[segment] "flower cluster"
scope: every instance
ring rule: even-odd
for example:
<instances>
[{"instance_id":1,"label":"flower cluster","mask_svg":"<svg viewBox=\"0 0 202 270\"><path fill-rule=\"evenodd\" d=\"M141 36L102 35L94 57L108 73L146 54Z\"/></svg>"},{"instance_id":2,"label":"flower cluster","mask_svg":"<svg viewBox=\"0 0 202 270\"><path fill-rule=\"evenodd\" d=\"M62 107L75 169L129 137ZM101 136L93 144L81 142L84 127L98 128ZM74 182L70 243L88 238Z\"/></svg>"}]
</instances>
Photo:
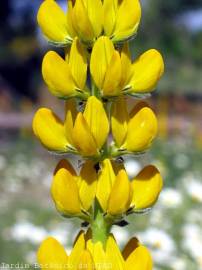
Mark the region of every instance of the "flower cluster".
<instances>
[{"instance_id":1,"label":"flower cluster","mask_svg":"<svg viewBox=\"0 0 202 270\"><path fill-rule=\"evenodd\" d=\"M44 147L51 151L64 155L69 153L78 155L83 161L80 171L74 168L67 159L62 159L55 169L51 189L51 194L57 210L66 218L77 217L84 221L82 225L88 227L87 233L82 232L77 236L72 252L68 257L63 247L54 238L49 238L44 241L38 251L38 259L42 269L48 268L55 269L59 268L84 269L140 269L147 270L152 269L152 261L148 250L135 238L130 240L122 254L113 236L110 232L112 226L123 224L129 214L145 212L154 205L162 188L163 181L158 169L152 165L148 165L139 172L133 179L129 179L123 163L117 162L117 159L124 155L137 155L147 150L156 136L158 128L156 116L146 102L135 103L133 110L128 109L127 101L129 96L141 98L154 90L164 71L164 64L161 54L153 49L147 51L134 61L131 60L129 45L126 41L135 35L140 21L141 13L139 0L69 0L66 15L54 0L44 0L38 12L38 22L44 34L52 44L65 47L65 52L63 57L53 51L49 51L44 57L42 65L42 74L50 92L55 96L64 100L65 106L65 113L63 121L51 110L47 108L42 108L37 111L33 120L33 131ZM83 106L78 106L82 102Z\"/></svg>"}]
</instances>

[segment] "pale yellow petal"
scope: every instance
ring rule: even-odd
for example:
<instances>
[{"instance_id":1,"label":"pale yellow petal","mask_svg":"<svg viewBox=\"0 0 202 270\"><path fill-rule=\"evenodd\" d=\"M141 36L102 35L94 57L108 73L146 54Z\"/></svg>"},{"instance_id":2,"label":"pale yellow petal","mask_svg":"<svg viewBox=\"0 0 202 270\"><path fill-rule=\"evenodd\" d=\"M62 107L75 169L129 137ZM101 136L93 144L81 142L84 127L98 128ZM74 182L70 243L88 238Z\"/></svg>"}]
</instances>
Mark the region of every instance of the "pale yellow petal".
<instances>
[{"instance_id":1,"label":"pale yellow petal","mask_svg":"<svg viewBox=\"0 0 202 270\"><path fill-rule=\"evenodd\" d=\"M58 270L59 267L59 265L61 270L65 270L67 269L68 261L68 257L63 246L55 239L52 237L48 237L42 242L38 250L37 255L37 259L41 269L43 270L47 269L54 270Z\"/></svg>"},{"instance_id":2,"label":"pale yellow petal","mask_svg":"<svg viewBox=\"0 0 202 270\"><path fill-rule=\"evenodd\" d=\"M161 55L157 50L153 49L147 51L138 58L133 64L132 70L133 74L133 75L129 83L132 87L131 91L139 93L144 92L150 92L155 89L155 88L157 84L164 72L164 63L163 59Z\"/></svg>"},{"instance_id":3,"label":"pale yellow petal","mask_svg":"<svg viewBox=\"0 0 202 270\"><path fill-rule=\"evenodd\" d=\"M141 8L139 0L122 0L122 1L119 8L117 12L116 24L114 34L112 39L116 42L130 37L136 33L140 21L141 15Z\"/></svg>"},{"instance_id":4,"label":"pale yellow petal","mask_svg":"<svg viewBox=\"0 0 202 270\"><path fill-rule=\"evenodd\" d=\"M82 269L89 270L95 270L93 259L90 252L88 250L84 250L81 254L80 258L79 259L78 270L84 270Z\"/></svg>"},{"instance_id":5,"label":"pale yellow petal","mask_svg":"<svg viewBox=\"0 0 202 270\"><path fill-rule=\"evenodd\" d=\"M73 130L73 133L72 131L73 136L72 136L75 147L85 156L92 156L98 154L97 147L95 140L87 123L87 122L81 112L77 116Z\"/></svg>"},{"instance_id":6,"label":"pale yellow petal","mask_svg":"<svg viewBox=\"0 0 202 270\"><path fill-rule=\"evenodd\" d=\"M62 152L66 152L68 144L69 144L65 135L65 130L63 124L59 118L49 109L45 108L41 108L35 113L32 124L34 133L44 146L50 150L55 151Z\"/></svg>"},{"instance_id":7,"label":"pale yellow petal","mask_svg":"<svg viewBox=\"0 0 202 270\"><path fill-rule=\"evenodd\" d=\"M123 47L121 51L121 68L122 66L121 73L121 77L120 88L122 89L127 85L132 74L132 69L131 56L129 48L129 44L126 42Z\"/></svg>"},{"instance_id":8,"label":"pale yellow petal","mask_svg":"<svg viewBox=\"0 0 202 270\"><path fill-rule=\"evenodd\" d=\"M61 212L66 215L77 215L81 212L79 196L79 192L77 184L74 178L69 171L64 168L63 168L58 171L57 172L53 178L53 180L51 188L51 193L57 209Z\"/></svg>"},{"instance_id":9,"label":"pale yellow petal","mask_svg":"<svg viewBox=\"0 0 202 270\"><path fill-rule=\"evenodd\" d=\"M116 179L112 188L111 193L109 198L108 207L108 213L112 215L119 215L127 211L129 207L130 203L131 193L131 185L125 170L121 170L116 177Z\"/></svg>"},{"instance_id":10,"label":"pale yellow petal","mask_svg":"<svg viewBox=\"0 0 202 270\"><path fill-rule=\"evenodd\" d=\"M67 30L67 26L66 15L57 3L56 1L52 0L45 0L41 5L38 12L37 18L39 26L40 26L43 33L49 40L57 42L66 43L65 39L68 37L70 38Z\"/></svg>"},{"instance_id":11,"label":"pale yellow petal","mask_svg":"<svg viewBox=\"0 0 202 270\"><path fill-rule=\"evenodd\" d=\"M68 3L67 21L67 30L70 35L72 38L76 37L76 32L74 28L73 15L73 4L71 0L68 0L67 4Z\"/></svg>"},{"instance_id":12,"label":"pale yellow petal","mask_svg":"<svg viewBox=\"0 0 202 270\"><path fill-rule=\"evenodd\" d=\"M94 96L92 96L88 99L83 115L86 121L96 143L98 149L99 149L103 146L106 141L109 131L109 124L107 116L105 110L103 106L103 103Z\"/></svg>"},{"instance_id":13,"label":"pale yellow petal","mask_svg":"<svg viewBox=\"0 0 202 270\"><path fill-rule=\"evenodd\" d=\"M123 143L126 137L128 126L129 115L128 114L126 101L124 97L121 97L114 102L112 106L111 120L111 124L113 137L118 147L120 147Z\"/></svg>"},{"instance_id":14,"label":"pale yellow petal","mask_svg":"<svg viewBox=\"0 0 202 270\"><path fill-rule=\"evenodd\" d=\"M70 99L65 102L65 108L66 112L64 124L65 132L67 140L69 141L72 146L74 145L72 135L73 137L73 130L74 124L77 114L76 105L76 101L74 99Z\"/></svg>"},{"instance_id":15,"label":"pale yellow petal","mask_svg":"<svg viewBox=\"0 0 202 270\"><path fill-rule=\"evenodd\" d=\"M132 180L133 196L132 202L131 204L135 206L135 209L140 209L149 207L153 205L156 201L158 197L163 185L163 181L161 176L159 172L156 167L150 165L146 167Z\"/></svg>"},{"instance_id":16,"label":"pale yellow petal","mask_svg":"<svg viewBox=\"0 0 202 270\"><path fill-rule=\"evenodd\" d=\"M109 260L108 260L105 252L103 246L104 245L100 242L93 243L92 240L88 240L87 243L87 250L89 250L92 255L94 262L95 266L95 270L102 270L102 266L106 265L105 266L105 267L109 267L111 266Z\"/></svg>"},{"instance_id":17,"label":"pale yellow petal","mask_svg":"<svg viewBox=\"0 0 202 270\"><path fill-rule=\"evenodd\" d=\"M85 0L86 7L88 15L89 20L92 26L94 34L95 37L99 37L102 31L103 21L103 10L102 1L100 0Z\"/></svg>"},{"instance_id":18,"label":"pale yellow petal","mask_svg":"<svg viewBox=\"0 0 202 270\"><path fill-rule=\"evenodd\" d=\"M114 235L110 235L107 240L106 247L106 253L108 258L112 265L112 270L123 270L124 265L124 261L122 255L118 246L113 236Z\"/></svg>"},{"instance_id":19,"label":"pale yellow petal","mask_svg":"<svg viewBox=\"0 0 202 270\"><path fill-rule=\"evenodd\" d=\"M115 28L116 21L116 17L118 8L118 0L105 0L103 1L104 19L104 25L103 23L105 35L110 37L112 34Z\"/></svg>"},{"instance_id":20,"label":"pale yellow petal","mask_svg":"<svg viewBox=\"0 0 202 270\"><path fill-rule=\"evenodd\" d=\"M97 174L95 168L95 163L92 161L86 161L81 170L79 179L78 183L79 189L79 194L81 203L83 207L86 211L91 207L95 197L96 192L97 180Z\"/></svg>"},{"instance_id":21,"label":"pale yellow petal","mask_svg":"<svg viewBox=\"0 0 202 270\"><path fill-rule=\"evenodd\" d=\"M84 41L90 42L93 41L94 37L94 34L92 26L88 16L88 13L83 0L76 0L73 10L72 14L73 18L73 25L76 32L79 37Z\"/></svg>"},{"instance_id":22,"label":"pale yellow petal","mask_svg":"<svg viewBox=\"0 0 202 270\"><path fill-rule=\"evenodd\" d=\"M96 196L104 212L105 211L106 213L109 198L111 191L113 185L115 180L115 175L113 170L112 165L109 159L105 159L101 164L101 169L99 173L98 179Z\"/></svg>"},{"instance_id":23,"label":"pale yellow petal","mask_svg":"<svg viewBox=\"0 0 202 270\"><path fill-rule=\"evenodd\" d=\"M78 270L78 266L80 261L80 257L83 252L85 249L85 244L86 246L85 240L85 236L83 232L80 232L78 235L71 253L69 257L69 261L68 262L72 270Z\"/></svg>"},{"instance_id":24,"label":"pale yellow petal","mask_svg":"<svg viewBox=\"0 0 202 270\"><path fill-rule=\"evenodd\" d=\"M83 90L85 86L87 74L87 64L86 53L84 48L77 38L75 38L72 44L70 54L69 61L69 65L71 72L72 75L77 86L80 90Z\"/></svg>"},{"instance_id":25,"label":"pale yellow petal","mask_svg":"<svg viewBox=\"0 0 202 270\"><path fill-rule=\"evenodd\" d=\"M114 51L114 53L112 57L108 67L106 71L103 88L103 95L106 96L116 96L120 95L120 88L118 87L120 83L122 74L121 63L121 61L120 56L118 51Z\"/></svg>"},{"instance_id":26,"label":"pale yellow petal","mask_svg":"<svg viewBox=\"0 0 202 270\"><path fill-rule=\"evenodd\" d=\"M103 36L99 38L98 38L93 47L91 56L90 65L90 71L95 83L99 89L102 89L107 69L108 66L114 53L114 47L112 41L108 38Z\"/></svg>"},{"instance_id":27,"label":"pale yellow petal","mask_svg":"<svg viewBox=\"0 0 202 270\"><path fill-rule=\"evenodd\" d=\"M157 120L155 115L151 109L147 107L145 107L141 109L134 115L134 117L130 119L128 126L128 130L126 140L122 148L130 151L133 152L143 151L149 147L155 137L156 137L158 129L158 125Z\"/></svg>"},{"instance_id":28,"label":"pale yellow petal","mask_svg":"<svg viewBox=\"0 0 202 270\"><path fill-rule=\"evenodd\" d=\"M70 96L76 94L75 90L76 86L74 81L69 67L65 60L60 57L57 53L53 51L49 51L44 57L42 65L42 72L43 78L49 88L50 92L54 95L59 97L63 97Z\"/></svg>"},{"instance_id":29,"label":"pale yellow petal","mask_svg":"<svg viewBox=\"0 0 202 270\"><path fill-rule=\"evenodd\" d=\"M142 246L140 246L136 248L127 259L125 263L125 266L124 270L152 270L152 259L150 254L146 247Z\"/></svg>"}]
</instances>

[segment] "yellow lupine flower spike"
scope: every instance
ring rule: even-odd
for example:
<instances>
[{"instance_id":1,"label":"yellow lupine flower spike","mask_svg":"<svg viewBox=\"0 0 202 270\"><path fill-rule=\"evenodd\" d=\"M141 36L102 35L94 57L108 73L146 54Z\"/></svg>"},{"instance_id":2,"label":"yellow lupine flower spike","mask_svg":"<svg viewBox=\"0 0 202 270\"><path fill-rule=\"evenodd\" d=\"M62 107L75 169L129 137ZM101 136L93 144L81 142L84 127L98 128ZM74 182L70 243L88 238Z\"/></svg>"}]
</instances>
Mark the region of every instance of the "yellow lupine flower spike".
<instances>
[{"instance_id":1,"label":"yellow lupine flower spike","mask_svg":"<svg viewBox=\"0 0 202 270\"><path fill-rule=\"evenodd\" d=\"M134 209L142 209L150 207L155 203L158 197L163 185L163 180L158 170L155 166L149 165L142 170L132 181L133 195L132 201L132 205L134 205Z\"/></svg>"},{"instance_id":2,"label":"yellow lupine flower spike","mask_svg":"<svg viewBox=\"0 0 202 270\"><path fill-rule=\"evenodd\" d=\"M94 199L96 194L97 176L96 171L94 167L95 164L91 161L86 161L82 167L79 175L77 175L75 171L69 162L65 160L59 162L56 168L52 183L51 190L52 197L59 212L67 216L80 216L82 211L87 212L90 208Z\"/></svg>"},{"instance_id":3,"label":"yellow lupine flower spike","mask_svg":"<svg viewBox=\"0 0 202 270\"><path fill-rule=\"evenodd\" d=\"M41 108L36 112L34 117L33 120L33 125L32 123L34 133L44 146L51 151L61 152L65 152L67 151L67 147L69 143L65 135L65 129L61 120L49 109L45 108Z\"/></svg>"},{"instance_id":4,"label":"yellow lupine flower spike","mask_svg":"<svg viewBox=\"0 0 202 270\"><path fill-rule=\"evenodd\" d=\"M141 16L141 9L139 0L84 0L68 1L68 10L66 15L54 0L45 0L41 5L39 9L37 19L43 33L51 43L62 46L70 44L76 36L89 46L91 46L99 36L104 35L110 38L114 43L118 43L132 37L137 31Z\"/></svg>"},{"instance_id":5,"label":"yellow lupine flower spike","mask_svg":"<svg viewBox=\"0 0 202 270\"><path fill-rule=\"evenodd\" d=\"M54 43L64 45L68 44L72 42L72 38L68 32L68 28L66 15L57 3L56 1L52 0L45 0L41 5L38 12L37 18L39 26L40 26L43 33L47 38L49 40L53 42Z\"/></svg>"},{"instance_id":6,"label":"yellow lupine flower spike","mask_svg":"<svg viewBox=\"0 0 202 270\"><path fill-rule=\"evenodd\" d=\"M60 153L71 152L85 156L90 157L95 156L95 157L100 155L100 152L107 138L109 131L109 124L108 119L101 101L99 101L96 97L92 96L88 99L83 113L79 112L78 114L76 111L76 104L72 100L66 101L66 117L63 123L51 110L44 108L37 111L34 117L33 122L33 129L36 136L47 149Z\"/></svg>"},{"instance_id":7,"label":"yellow lupine flower spike","mask_svg":"<svg viewBox=\"0 0 202 270\"><path fill-rule=\"evenodd\" d=\"M150 145L154 138L156 137L158 129L157 120L155 115L152 110L143 103L139 103L135 106L130 114L128 113L127 108L126 102L124 98L120 98L113 104L111 121L112 127L112 133L115 141L118 148L123 151L136 152L140 152L146 150ZM122 108L122 110L119 109Z\"/></svg>"},{"instance_id":8,"label":"yellow lupine flower spike","mask_svg":"<svg viewBox=\"0 0 202 270\"><path fill-rule=\"evenodd\" d=\"M87 62L85 53L84 49L77 39L74 39L71 48L69 56L66 61L55 52L50 50L44 57L42 65L42 72L43 78L52 94L58 97L65 98L80 95L84 90L86 81L87 71Z\"/></svg>"}]
</instances>

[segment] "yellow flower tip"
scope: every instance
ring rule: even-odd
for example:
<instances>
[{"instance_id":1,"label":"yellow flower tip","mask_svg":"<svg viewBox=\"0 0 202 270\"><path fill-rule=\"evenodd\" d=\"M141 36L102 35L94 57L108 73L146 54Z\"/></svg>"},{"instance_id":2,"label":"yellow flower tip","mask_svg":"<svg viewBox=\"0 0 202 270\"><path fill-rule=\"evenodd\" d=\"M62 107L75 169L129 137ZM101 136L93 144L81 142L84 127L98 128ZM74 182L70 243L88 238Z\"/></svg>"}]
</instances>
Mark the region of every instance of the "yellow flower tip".
<instances>
[{"instance_id":1,"label":"yellow flower tip","mask_svg":"<svg viewBox=\"0 0 202 270\"><path fill-rule=\"evenodd\" d=\"M59 118L49 109L45 108L41 108L35 113L32 124L33 130L35 135L46 148L52 151L61 152L66 152L67 150L68 142L65 136L65 132L63 124Z\"/></svg>"},{"instance_id":2,"label":"yellow flower tip","mask_svg":"<svg viewBox=\"0 0 202 270\"><path fill-rule=\"evenodd\" d=\"M129 38L135 34L139 25L141 17L141 8L139 0L122 0L121 2L120 0L120 5L118 10L117 12L115 29L113 35L113 39L111 39L115 42L118 42L125 39ZM127 18L125 15L127 12Z\"/></svg>"},{"instance_id":3,"label":"yellow flower tip","mask_svg":"<svg viewBox=\"0 0 202 270\"><path fill-rule=\"evenodd\" d=\"M50 92L54 95L59 97L63 97L70 96L76 94L75 90L76 86L73 78L71 72L70 68L67 62L55 52L53 51L49 51L44 57L42 64L42 72L43 78L49 88Z\"/></svg>"},{"instance_id":4,"label":"yellow flower tip","mask_svg":"<svg viewBox=\"0 0 202 270\"><path fill-rule=\"evenodd\" d=\"M115 174L110 160L109 159L105 159L101 164L101 169L99 173L97 187L96 196L100 205L102 208L104 212L106 212L109 198L111 191L113 185L115 180Z\"/></svg>"},{"instance_id":5,"label":"yellow flower tip","mask_svg":"<svg viewBox=\"0 0 202 270\"><path fill-rule=\"evenodd\" d=\"M37 253L37 258L38 262L40 265L42 270L47 269L47 268L52 270L56 269L55 265L60 265L61 267L60 269L64 270L68 263L68 256L65 251L64 247L55 239L53 237L49 237L43 241L40 246Z\"/></svg>"},{"instance_id":6,"label":"yellow flower tip","mask_svg":"<svg viewBox=\"0 0 202 270\"><path fill-rule=\"evenodd\" d=\"M121 147L133 152L137 152L146 150L150 145L156 136L158 131L158 124L157 119L153 111L148 107L142 107L130 120L128 126L128 130L126 139L125 144Z\"/></svg>"},{"instance_id":7,"label":"yellow flower tip","mask_svg":"<svg viewBox=\"0 0 202 270\"><path fill-rule=\"evenodd\" d=\"M106 114L105 110L103 106L103 103L94 96L92 96L88 99L83 115L87 123L91 133L96 143L98 149L100 150L106 141L109 131L110 128L108 118Z\"/></svg>"},{"instance_id":8,"label":"yellow flower tip","mask_svg":"<svg viewBox=\"0 0 202 270\"><path fill-rule=\"evenodd\" d=\"M148 165L150 166L146 166L132 181L133 195L132 203L135 207L135 209L141 209L151 207L157 200L163 185L163 180L160 174L160 173L156 167L152 165Z\"/></svg>"},{"instance_id":9,"label":"yellow flower tip","mask_svg":"<svg viewBox=\"0 0 202 270\"><path fill-rule=\"evenodd\" d=\"M98 151L96 143L94 138L92 134L89 126L82 113L78 113L78 114L75 121L74 127L72 133L72 138L75 146L80 153L85 156L93 156L98 154Z\"/></svg>"},{"instance_id":10,"label":"yellow flower tip","mask_svg":"<svg viewBox=\"0 0 202 270\"><path fill-rule=\"evenodd\" d=\"M66 215L79 215L81 212L79 194L79 192L76 181L69 171L64 168L62 168L57 172L53 178L53 180L51 188L51 193L57 209L62 213Z\"/></svg>"},{"instance_id":11,"label":"yellow flower tip","mask_svg":"<svg viewBox=\"0 0 202 270\"><path fill-rule=\"evenodd\" d=\"M153 49L147 51L143 54L133 63L132 68L132 72L133 74L129 83L132 87L131 92L141 93L145 93L150 92L154 90L158 82L162 76L164 72L164 62L162 56L157 50Z\"/></svg>"},{"instance_id":12,"label":"yellow flower tip","mask_svg":"<svg viewBox=\"0 0 202 270\"><path fill-rule=\"evenodd\" d=\"M96 41L93 47L90 62L90 71L96 85L100 90L102 90L107 70L115 51L114 46L112 42L108 37L102 36L96 40Z\"/></svg>"},{"instance_id":13,"label":"yellow flower tip","mask_svg":"<svg viewBox=\"0 0 202 270\"><path fill-rule=\"evenodd\" d=\"M127 259L125 263L125 270L140 270L138 269L145 270L152 270L152 258L150 254L150 253L147 248L141 245L135 249L130 255Z\"/></svg>"},{"instance_id":14,"label":"yellow flower tip","mask_svg":"<svg viewBox=\"0 0 202 270\"><path fill-rule=\"evenodd\" d=\"M113 235L111 234L110 234L107 240L106 247L106 254L109 261L113 267L113 269L123 269L124 264L124 260L119 248L115 239Z\"/></svg>"},{"instance_id":15,"label":"yellow flower tip","mask_svg":"<svg viewBox=\"0 0 202 270\"><path fill-rule=\"evenodd\" d=\"M67 22L65 13L63 11L57 3L53 0L45 0L41 5L38 12L37 16L37 20L39 25L40 26L43 33L49 40L54 42L63 44L67 43L67 38L71 39L67 31Z\"/></svg>"},{"instance_id":16,"label":"yellow flower tip","mask_svg":"<svg viewBox=\"0 0 202 270\"><path fill-rule=\"evenodd\" d=\"M87 58L85 50L83 46L80 42L78 38L75 38L72 44L68 61L69 66L73 77L78 89L82 91L84 91L83 90L85 86L87 74Z\"/></svg>"},{"instance_id":17,"label":"yellow flower tip","mask_svg":"<svg viewBox=\"0 0 202 270\"><path fill-rule=\"evenodd\" d=\"M56 167L54 171L54 175L61 169L63 168L67 170L72 176L76 176L76 173L72 165L68 160L64 159L60 160Z\"/></svg>"},{"instance_id":18,"label":"yellow flower tip","mask_svg":"<svg viewBox=\"0 0 202 270\"><path fill-rule=\"evenodd\" d=\"M132 237L134 238L131 238L124 248L122 252L122 255L125 261L127 260L127 259L130 255L140 244L137 238L136 237Z\"/></svg>"},{"instance_id":19,"label":"yellow flower tip","mask_svg":"<svg viewBox=\"0 0 202 270\"><path fill-rule=\"evenodd\" d=\"M83 250L79 259L79 261L78 270L86 269L87 270L91 270L95 269L94 263L93 260L91 253L87 250L84 250L84 252Z\"/></svg>"},{"instance_id":20,"label":"yellow flower tip","mask_svg":"<svg viewBox=\"0 0 202 270\"><path fill-rule=\"evenodd\" d=\"M111 215L116 216L114 215L119 215L127 211L130 205L131 195L132 191L130 182L127 175L126 171L122 169L122 170L119 171L117 175L113 186L111 192L108 203L108 207L107 212Z\"/></svg>"},{"instance_id":21,"label":"yellow flower tip","mask_svg":"<svg viewBox=\"0 0 202 270\"><path fill-rule=\"evenodd\" d=\"M90 207L91 207L94 200L96 194L97 178L97 174L95 168L95 163L92 161L90 160L85 162L80 172L80 176L78 181L79 191L80 200L83 208L86 211L88 211Z\"/></svg>"}]
</instances>

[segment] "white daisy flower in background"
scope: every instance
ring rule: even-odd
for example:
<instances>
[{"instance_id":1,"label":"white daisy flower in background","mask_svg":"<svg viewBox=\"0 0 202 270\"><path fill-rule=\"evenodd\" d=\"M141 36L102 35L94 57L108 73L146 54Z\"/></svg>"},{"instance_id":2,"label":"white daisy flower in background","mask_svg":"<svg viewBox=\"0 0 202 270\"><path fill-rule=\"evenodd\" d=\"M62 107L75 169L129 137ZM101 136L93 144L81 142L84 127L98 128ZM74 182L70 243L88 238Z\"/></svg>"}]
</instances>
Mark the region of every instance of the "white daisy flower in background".
<instances>
[{"instance_id":1,"label":"white daisy flower in background","mask_svg":"<svg viewBox=\"0 0 202 270\"><path fill-rule=\"evenodd\" d=\"M193 174L192 177L186 176L184 179L184 185L187 193L193 200L197 202L202 203L202 180L198 179L193 177Z\"/></svg>"},{"instance_id":2,"label":"white daisy flower in background","mask_svg":"<svg viewBox=\"0 0 202 270\"><path fill-rule=\"evenodd\" d=\"M171 188L164 188L160 194L159 199L159 203L165 207L172 208L176 208L180 206L183 202L183 197L181 193L175 189Z\"/></svg>"}]
</instances>

